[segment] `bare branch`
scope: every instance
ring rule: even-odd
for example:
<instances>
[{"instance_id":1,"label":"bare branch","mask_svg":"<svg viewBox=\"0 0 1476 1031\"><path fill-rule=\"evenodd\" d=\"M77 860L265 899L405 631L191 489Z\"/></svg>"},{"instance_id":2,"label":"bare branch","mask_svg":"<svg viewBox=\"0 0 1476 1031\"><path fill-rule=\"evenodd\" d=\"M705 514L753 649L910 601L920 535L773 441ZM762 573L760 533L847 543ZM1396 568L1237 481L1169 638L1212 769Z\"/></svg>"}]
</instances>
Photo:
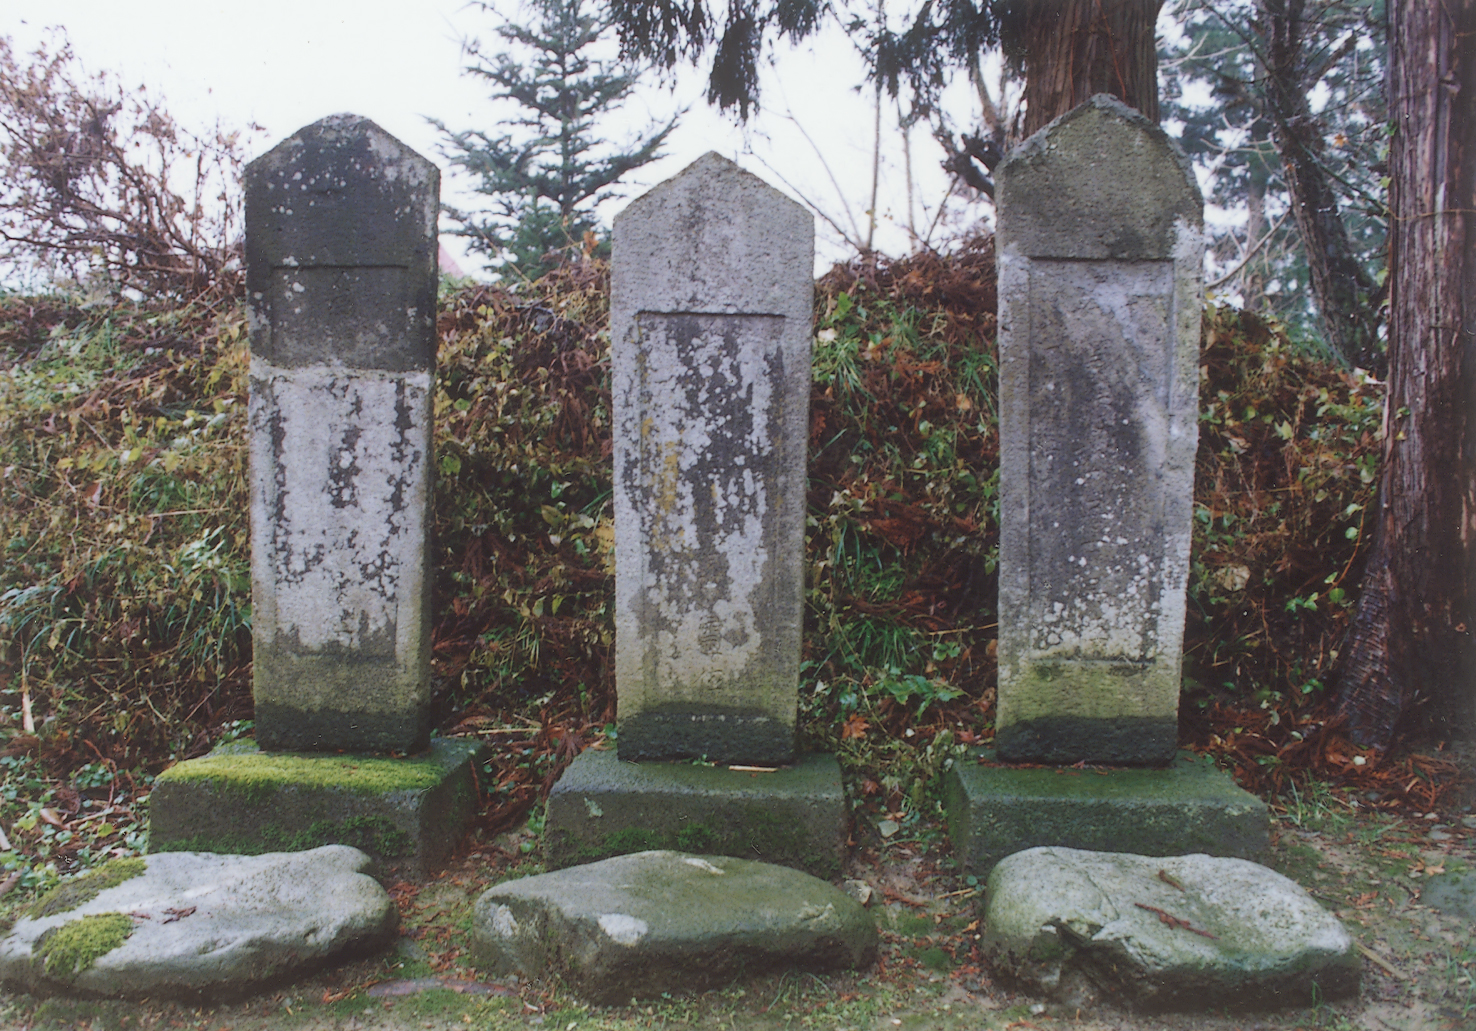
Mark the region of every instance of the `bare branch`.
<instances>
[{"instance_id":1,"label":"bare branch","mask_svg":"<svg viewBox=\"0 0 1476 1031\"><path fill-rule=\"evenodd\" d=\"M242 287L239 254L241 135L216 128L198 135L182 128L159 106L141 93L128 94L112 77L85 73L62 33L19 60L8 37L0 39L0 269L103 286L106 290L181 300L234 293Z\"/></svg>"}]
</instances>

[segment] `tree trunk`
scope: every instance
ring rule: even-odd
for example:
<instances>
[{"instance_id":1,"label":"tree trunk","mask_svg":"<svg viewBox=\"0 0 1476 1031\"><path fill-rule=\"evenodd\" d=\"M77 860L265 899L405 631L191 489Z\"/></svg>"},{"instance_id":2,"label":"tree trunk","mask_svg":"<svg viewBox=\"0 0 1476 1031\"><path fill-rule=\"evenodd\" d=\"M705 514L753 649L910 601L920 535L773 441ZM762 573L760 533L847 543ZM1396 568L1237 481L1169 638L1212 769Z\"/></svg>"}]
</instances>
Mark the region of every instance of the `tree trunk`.
<instances>
[{"instance_id":1,"label":"tree trunk","mask_svg":"<svg viewBox=\"0 0 1476 1031\"><path fill-rule=\"evenodd\" d=\"M1027 0L1022 29L1026 69L1024 134L1029 135L1099 92L1113 94L1157 123L1159 115L1155 26L1163 0Z\"/></svg>"},{"instance_id":2,"label":"tree trunk","mask_svg":"<svg viewBox=\"0 0 1476 1031\"><path fill-rule=\"evenodd\" d=\"M1246 245L1247 252L1259 245L1266 230L1265 203L1266 181L1253 171L1248 178ZM1261 309L1264 299L1265 278L1262 270L1265 266L1264 260L1257 260L1249 252L1239 278L1242 309L1256 313Z\"/></svg>"},{"instance_id":3,"label":"tree trunk","mask_svg":"<svg viewBox=\"0 0 1476 1031\"><path fill-rule=\"evenodd\" d=\"M1386 749L1401 719L1427 699L1442 736L1454 719L1476 732L1476 653L1472 649L1473 585L1476 581L1476 9L1476 0L1393 0L1389 10L1389 113L1395 129L1391 140L1389 373L1379 511L1362 596L1344 650L1339 711L1357 742Z\"/></svg>"},{"instance_id":4,"label":"tree trunk","mask_svg":"<svg viewBox=\"0 0 1476 1031\"><path fill-rule=\"evenodd\" d=\"M1258 0L1258 18L1264 42L1267 112L1309 266L1313 294L1330 345L1350 363L1366 368L1378 368L1376 285L1362 268L1342 222L1335 193L1319 157L1324 145L1321 125L1311 111L1307 95L1316 83L1310 81L1312 57L1307 51L1304 17L1305 0Z\"/></svg>"}]
</instances>

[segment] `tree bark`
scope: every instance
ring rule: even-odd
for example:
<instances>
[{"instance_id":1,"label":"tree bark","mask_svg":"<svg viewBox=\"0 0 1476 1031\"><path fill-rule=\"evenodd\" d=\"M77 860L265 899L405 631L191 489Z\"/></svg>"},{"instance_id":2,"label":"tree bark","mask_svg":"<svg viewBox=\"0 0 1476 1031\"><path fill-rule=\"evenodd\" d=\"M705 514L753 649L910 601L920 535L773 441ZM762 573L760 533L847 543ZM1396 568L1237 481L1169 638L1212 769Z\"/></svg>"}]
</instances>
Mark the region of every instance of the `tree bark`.
<instances>
[{"instance_id":1,"label":"tree bark","mask_svg":"<svg viewBox=\"0 0 1476 1031\"><path fill-rule=\"evenodd\" d=\"M1324 145L1321 125L1311 110L1307 95L1314 86L1305 32L1305 0L1258 0L1258 18L1264 42L1267 111L1311 275L1312 291L1329 344L1351 364L1372 369L1379 367L1377 331L1377 284L1366 274L1349 239L1339 211L1337 196L1319 158Z\"/></svg>"},{"instance_id":2,"label":"tree bark","mask_svg":"<svg viewBox=\"0 0 1476 1031\"><path fill-rule=\"evenodd\" d=\"M1389 112L1395 128L1391 141L1389 378L1378 517L1360 603L1344 649L1339 710L1357 742L1386 749L1402 720L1427 699L1437 734L1460 728L1476 733L1476 654L1472 647L1476 574L1476 253L1476 0L1394 0L1389 6Z\"/></svg>"},{"instance_id":3,"label":"tree bark","mask_svg":"<svg viewBox=\"0 0 1476 1031\"><path fill-rule=\"evenodd\" d=\"M1157 123L1159 117L1155 24L1163 0L1027 0L1022 29L1026 70L1024 135L1029 135L1099 92L1116 96Z\"/></svg>"},{"instance_id":4,"label":"tree bark","mask_svg":"<svg viewBox=\"0 0 1476 1031\"><path fill-rule=\"evenodd\" d=\"M1266 184L1264 179L1253 171L1248 178L1247 191L1247 210L1246 247L1247 251L1259 244L1266 230L1265 203ZM1263 272L1264 262L1257 262L1254 266L1248 259L1238 279L1243 310L1254 312L1261 309L1264 299L1265 278Z\"/></svg>"}]
</instances>

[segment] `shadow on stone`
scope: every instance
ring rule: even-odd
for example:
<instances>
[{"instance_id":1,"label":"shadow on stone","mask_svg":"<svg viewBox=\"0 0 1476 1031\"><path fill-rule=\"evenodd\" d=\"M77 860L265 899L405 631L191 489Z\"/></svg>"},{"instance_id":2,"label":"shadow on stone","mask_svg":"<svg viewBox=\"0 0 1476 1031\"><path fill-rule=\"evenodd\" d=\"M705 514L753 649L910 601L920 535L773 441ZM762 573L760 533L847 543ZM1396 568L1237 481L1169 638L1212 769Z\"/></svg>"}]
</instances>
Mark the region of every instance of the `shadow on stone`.
<instances>
[{"instance_id":1,"label":"shadow on stone","mask_svg":"<svg viewBox=\"0 0 1476 1031\"><path fill-rule=\"evenodd\" d=\"M764 773L679 763L628 763L611 752L588 750L571 763L550 793L545 833L545 854L549 868L560 868L649 849L671 849L726 855L783 865L827 879L839 875L848 811L837 760L831 755L806 754L791 766Z\"/></svg>"},{"instance_id":2,"label":"shadow on stone","mask_svg":"<svg viewBox=\"0 0 1476 1031\"><path fill-rule=\"evenodd\" d=\"M982 878L1005 856L1040 845L1165 856L1197 852L1248 859L1262 858L1268 846L1270 818L1264 802L1235 785L1233 778L1210 761L1186 752L1167 768L1028 768L993 765L994 753L981 749L971 762L959 762L945 777L944 800L954 852L965 872Z\"/></svg>"}]
</instances>

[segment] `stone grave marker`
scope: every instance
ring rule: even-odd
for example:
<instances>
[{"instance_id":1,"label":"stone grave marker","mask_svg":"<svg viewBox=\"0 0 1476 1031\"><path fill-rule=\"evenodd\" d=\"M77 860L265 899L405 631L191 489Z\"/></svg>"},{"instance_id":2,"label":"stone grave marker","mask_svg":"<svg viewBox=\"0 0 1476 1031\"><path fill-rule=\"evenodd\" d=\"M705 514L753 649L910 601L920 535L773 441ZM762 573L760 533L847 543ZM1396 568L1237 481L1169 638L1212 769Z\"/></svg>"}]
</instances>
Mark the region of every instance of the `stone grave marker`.
<instances>
[{"instance_id":1,"label":"stone grave marker","mask_svg":"<svg viewBox=\"0 0 1476 1031\"><path fill-rule=\"evenodd\" d=\"M835 757L795 754L804 579L804 520L813 293L813 217L801 206L718 154L710 153L636 200L614 222L611 305L616 603L617 754L588 750L571 764L549 797L545 851L550 868L646 849L673 848L764 859L831 877L838 870L847 814Z\"/></svg>"},{"instance_id":2,"label":"stone grave marker","mask_svg":"<svg viewBox=\"0 0 1476 1031\"><path fill-rule=\"evenodd\" d=\"M801 206L717 154L706 155L677 177L635 201L615 220L611 307L616 573L616 669L620 755L624 760L706 758L714 762L785 763L793 757L804 583L803 542L813 286L813 217Z\"/></svg>"},{"instance_id":3,"label":"stone grave marker","mask_svg":"<svg viewBox=\"0 0 1476 1031\"><path fill-rule=\"evenodd\" d=\"M257 739L262 748L416 751L428 743L429 645L427 546L432 444L431 400L436 338L438 170L367 119L340 114L311 125L249 165L246 180L246 233L252 340L250 416L254 681Z\"/></svg>"},{"instance_id":4,"label":"stone grave marker","mask_svg":"<svg viewBox=\"0 0 1476 1031\"><path fill-rule=\"evenodd\" d=\"M1267 807L1221 771L1176 751L1181 652L1192 516L1203 254L1202 200L1189 162L1162 129L1112 97L1098 95L1047 125L1010 153L997 169L1000 383L999 673L995 749L949 771L943 788L955 850L965 871L981 877L1003 857L1035 845L1127 850L1158 857L1196 850L1253 859L1267 848ZM1140 766L1077 778L1007 764L1022 763Z\"/></svg>"},{"instance_id":5,"label":"stone grave marker","mask_svg":"<svg viewBox=\"0 0 1476 1031\"><path fill-rule=\"evenodd\" d=\"M1165 764L1175 756L1185 591L1189 563L1195 447L1203 244L1201 197L1189 163L1160 128L1113 98L1099 94L1018 147L998 169L998 223L1001 498L997 746L1002 759L1021 761Z\"/></svg>"},{"instance_id":6,"label":"stone grave marker","mask_svg":"<svg viewBox=\"0 0 1476 1031\"><path fill-rule=\"evenodd\" d=\"M384 870L422 876L451 849L475 806L476 741L430 738L428 522L432 480L432 406L436 337L438 170L366 118L337 114L306 127L249 165L246 176L246 249L251 319L250 423L255 742L231 743L163 773L151 805L151 847L156 851L261 852L348 842L370 852Z\"/></svg>"}]
</instances>

